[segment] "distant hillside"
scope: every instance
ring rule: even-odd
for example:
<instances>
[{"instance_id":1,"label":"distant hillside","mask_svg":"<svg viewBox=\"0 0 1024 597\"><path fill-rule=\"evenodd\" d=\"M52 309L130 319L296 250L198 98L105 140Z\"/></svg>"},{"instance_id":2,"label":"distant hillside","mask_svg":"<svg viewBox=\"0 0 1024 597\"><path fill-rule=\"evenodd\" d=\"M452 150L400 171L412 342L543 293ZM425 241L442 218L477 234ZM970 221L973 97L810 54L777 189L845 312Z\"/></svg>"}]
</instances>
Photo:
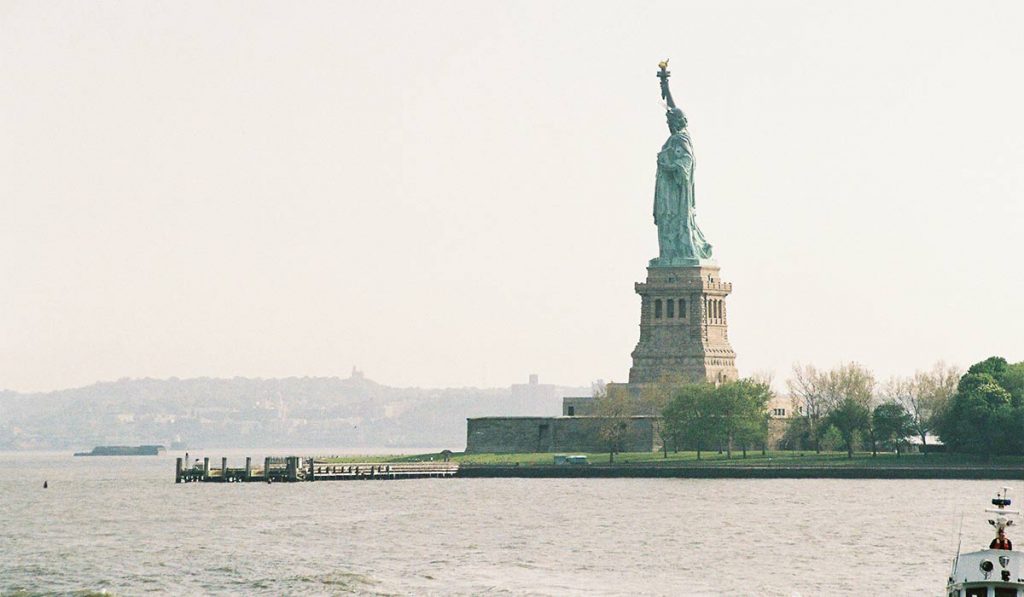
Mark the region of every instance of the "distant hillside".
<instances>
[{"instance_id":1,"label":"distant hillside","mask_svg":"<svg viewBox=\"0 0 1024 597\"><path fill-rule=\"evenodd\" d=\"M590 389L531 383L502 388L398 388L381 385L355 372L351 378L219 379L125 379L56 392L26 394L0 390L0 449L82 449L104 444L167 444L178 438L192 448L274 447L445 447L460 451L465 445L465 418L492 415L559 415L562 395L589 395Z\"/></svg>"}]
</instances>

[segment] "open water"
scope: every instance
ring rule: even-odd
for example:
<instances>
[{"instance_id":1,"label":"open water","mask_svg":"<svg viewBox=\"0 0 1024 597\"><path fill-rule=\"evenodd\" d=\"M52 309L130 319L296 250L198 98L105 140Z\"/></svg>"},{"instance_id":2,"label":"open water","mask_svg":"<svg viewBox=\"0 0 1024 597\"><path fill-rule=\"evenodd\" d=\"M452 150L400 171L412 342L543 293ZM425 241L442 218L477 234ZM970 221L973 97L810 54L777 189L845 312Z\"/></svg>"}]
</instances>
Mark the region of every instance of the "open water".
<instances>
[{"instance_id":1,"label":"open water","mask_svg":"<svg viewBox=\"0 0 1024 597\"><path fill-rule=\"evenodd\" d=\"M979 481L578 479L456 479L278 484L173 484L174 456L73 458L68 454L0 454L0 594L212 594L319 595L323 594L752 595L942 595L962 513L964 551L986 546L991 534L982 512L999 482Z\"/></svg>"}]
</instances>

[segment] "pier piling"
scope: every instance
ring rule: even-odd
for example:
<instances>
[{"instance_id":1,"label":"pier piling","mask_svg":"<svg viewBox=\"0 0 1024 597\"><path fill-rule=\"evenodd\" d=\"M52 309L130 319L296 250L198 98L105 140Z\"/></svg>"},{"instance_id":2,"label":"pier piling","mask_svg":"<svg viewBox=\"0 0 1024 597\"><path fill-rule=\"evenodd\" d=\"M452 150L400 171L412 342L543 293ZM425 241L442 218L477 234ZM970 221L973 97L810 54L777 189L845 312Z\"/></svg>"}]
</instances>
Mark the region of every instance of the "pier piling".
<instances>
[{"instance_id":1,"label":"pier piling","mask_svg":"<svg viewBox=\"0 0 1024 597\"><path fill-rule=\"evenodd\" d=\"M367 480L406 479L436 477L455 477L459 471L459 463L417 462L371 463L338 463L326 458L288 456L283 458L277 457L265 457L262 474L254 471L251 457L245 458L245 467L229 468L226 456L221 458L220 469L210 469L210 457L204 457L201 465L187 466L185 459L177 458L175 468L175 483L208 482L243 482L247 481L286 482L336 480Z\"/></svg>"}]
</instances>

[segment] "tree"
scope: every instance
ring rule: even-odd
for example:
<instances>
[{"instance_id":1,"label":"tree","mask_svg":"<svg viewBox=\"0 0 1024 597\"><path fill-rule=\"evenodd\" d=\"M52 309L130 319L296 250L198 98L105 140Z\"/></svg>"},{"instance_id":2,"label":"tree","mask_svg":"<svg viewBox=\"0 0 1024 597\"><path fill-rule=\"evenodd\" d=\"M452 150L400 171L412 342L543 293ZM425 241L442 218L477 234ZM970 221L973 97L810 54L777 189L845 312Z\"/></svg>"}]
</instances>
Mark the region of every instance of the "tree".
<instances>
[{"instance_id":1,"label":"tree","mask_svg":"<svg viewBox=\"0 0 1024 597\"><path fill-rule=\"evenodd\" d=\"M768 399L765 405L764 415L761 419L760 439L762 456L766 455L767 451L767 443L770 432L770 423L772 419L768 412L768 405L772 403L776 395L773 388L774 378L774 372L767 370L759 370L751 374L747 379L757 383L761 384L768 389Z\"/></svg>"},{"instance_id":2,"label":"tree","mask_svg":"<svg viewBox=\"0 0 1024 597\"><path fill-rule=\"evenodd\" d=\"M811 438L815 445L815 450L820 451L817 440L820 436L823 419L847 397L851 395L861 399L865 393L869 394L873 391L874 381L870 373L856 363L843 364L831 370L820 370L811 365L802 366L798 363L794 365L792 378L787 381L787 386L794 399L794 410L806 418Z\"/></svg>"},{"instance_id":3,"label":"tree","mask_svg":"<svg viewBox=\"0 0 1024 597\"><path fill-rule=\"evenodd\" d=\"M912 432L912 418L899 402L886 402L875 407L871 417L872 449L876 454L876 442L880 442L884 445L891 443L895 450L898 458L900 454L900 446L903 438Z\"/></svg>"},{"instance_id":4,"label":"tree","mask_svg":"<svg viewBox=\"0 0 1024 597\"><path fill-rule=\"evenodd\" d=\"M852 458L856 438L860 433L868 430L870 422L870 412L867 406L853 398L846 398L831 410L824 422L837 430L842 440L842 444L846 449L848 458Z\"/></svg>"},{"instance_id":5,"label":"tree","mask_svg":"<svg viewBox=\"0 0 1024 597\"><path fill-rule=\"evenodd\" d=\"M987 374L997 381L1004 375L1009 365L1005 358L994 356L983 361L973 364L969 369L967 373L972 374Z\"/></svg>"},{"instance_id":6,"label":"tree","mask_svg":"<svg viewBox=\"0 0 1024 597\"><path fill-rule=\"evenodd\" d=\"M730 458L735 444L739 443L745 459L748 445L764 437L767 405L772 395L770 388L766 383L745 379L724 383L714 390L714 413L719 421L718 427L726 444L728 458Z\"/></svg>"},{"instance_id":7,"label":"tree","mask_svg":"<svg viewBox=\"0 0 1024 597\"><path fill-rule=\"evenodd\" d=\"M870 407L874 393L875 381L871 373L857 363L848 363L831 370L824 375L823 396L828 408L827 423L835 427L841 437L849 458L852 458L856 437L870 428Z\"/></svg>"},{"instance_id":8,"label":"tree","mask_svg":"<svg viewBox=\"0 0 1024 597\"><path fill-rule=\"evenodd\" d=\"M803 450L815 444L812 438L807 419L805 417L793 416L788 422L784 434L780 443L780 447L787 450Z\"/></svg>"},{"instance_id":9,"label":"tree","mask_svg":"<svg viewBox=\"0 0 1024 597\"><path fill-rule=\"evenodd\" d=\"M935 429L938 419L955 393L962 372L958 368L947 365L940 361L934 365L930 371L918 371L912 378L892 378L887 384L884 393L888 399L902 405L910 417L911 431L922 439L922 453L926 454L927 434Z\"/></svg>"},{"instance_id":10,"label":"tree","mask_svg":"<svg viewBox=\"0 0 1024 597\"><path fill-rule=\"evenodd\" d=\"M985 373L991 375L999 385L1009 392L1014 406L1024 405L1024 362L1013 364L1009 364L1003 357L992 357L971 366L968 371L969 374Z\"/></svg>"},{"instance_id":11,"label":"tree","mask_svg":"<svg viewBox=\"0 0 1024 597\"><path fill-rule=\"evenodd\" d=\"M1000 385L1010 392L1014 404L1020 405L1024 405L1024 362L1017 363L1008 365L999 381Z\"/></svg>"},{"instance_id":12,"label":"tree","mask_svg":"<svg viewBox=\"0 0 1024 597\"><path fill-rule=\"evenodd\" d=\"M819 441L821 448L827 451L832 451L841 445L843 440L841 435L835 426L824 422L821 429L821 435Z\"/></svg>"},{"instance_id":13,"label":"tree","mask_svg":"<svg viewBox=\"0 0 1024 597\"><path fill-rule=\"evenodd\" d=\"M609 463L613 463L615 454L622 451L623 445L630 432L630 419L635 414L636 404L627 391L622 389L613 389L606 386L595 389L594 420L597 425L597 434L606 445L609 453Z\"/></svg>"},{"instance_id":14,"label":"tree","mask_svg":"<svg viewBox=\"0 0 1024 597\"><path fill-rule=\"evenodd\" d=\"M1020 407L1014 408L1012 394L1000 385L990 372L969 372L960 379L956 393L940 419L937 428L943 441L950 451L982 454L988 456L998 453L1021 453Z\"/></svg>"},{"instance_id":15,"label":"tree","mask_svg":"<svg viewBox=\"0 0 1024 597\"><path fill-rule=\"evenodd\" d=\"M812 365L803 366L798 363L793 366L793 377L787 381L787 386L794 400L793 408L794 412L802 416L806 424L808 436L813 443L815 451L820 453L821 449L819 438L821 421L828 412L828 406L825 395L826 376Z\"/></svg>"},{"instance_id":16,"label":"tree","mask_svg":"<svg viewBox=\"0 0 1024 597\"><path fill-rule=\"evenodd\" d=\"M683 440L694 443L697 453L697 460L701 459L702 450L705 445L716 437L718 430L718 420L715 414L714 404L716 399L715 387L708 383L692 383L676 387L668 403L661 413L666 434L678 446Z\"/></svg>"},{"instance_id":17,"label":"tree","mask_svg":"<svg viewBox=\"0 0 1024 597\"><path fill-rule=\"evenodd\" d=\"M678 445L679 435L673 435L663 415L675 391L693 383L682 377L666 374L661 377L658 382L645 386L641 391L638 406L638 414L658 417L654 423L655 432L661 442L663 457L667 459L669 443L673 443L674 450L678 451Z\"/></svg>"},{"instance_id":18,"label":"tree","mask_svg":"<svg viewBox=\"0 0 1024 597\"><path fill-rule=\"evenodd\" d=\"M725 383L717 387L708 383L692 383L676 386L667 405L662 412L663 423L667 437L678 445L684 441L697 449L697 458L701 460L703 449L708 445L716 442L726 448L727 457L731 458L734 446L741 446L745 458L748 446L763 439L766 433L767 406L772 394L766 383L745 379Z\"/></svg>"}]
</instances>

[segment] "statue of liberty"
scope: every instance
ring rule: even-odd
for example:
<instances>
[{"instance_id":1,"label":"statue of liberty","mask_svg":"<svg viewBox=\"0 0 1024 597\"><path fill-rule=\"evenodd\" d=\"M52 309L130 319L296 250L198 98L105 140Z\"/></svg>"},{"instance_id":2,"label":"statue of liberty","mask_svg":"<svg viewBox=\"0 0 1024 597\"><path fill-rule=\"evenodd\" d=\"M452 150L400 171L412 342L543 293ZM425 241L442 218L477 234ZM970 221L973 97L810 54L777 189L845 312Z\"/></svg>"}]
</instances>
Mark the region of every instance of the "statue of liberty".
<instances>
[{"instance_id":1,"label":"statue of liberty","mask_svg":"<svg viewBox=\"0 0 1024 597\"><path fill-rule=\"evenodd\" d=\"M667 122L671 135L659 151L653 214L658 231L659 247L659 257L651 262L651 266L680 266L699 265L701 260L711 259L712 248L697 225L695 218L694 172L695 164L691 140L687 128L687 119L682 110L676 106L669 89L668 79L670 75L667 60L659 63L660 72L656 75L660 78L661 94L667 105Z\"/></svg>"}]
</instances>

